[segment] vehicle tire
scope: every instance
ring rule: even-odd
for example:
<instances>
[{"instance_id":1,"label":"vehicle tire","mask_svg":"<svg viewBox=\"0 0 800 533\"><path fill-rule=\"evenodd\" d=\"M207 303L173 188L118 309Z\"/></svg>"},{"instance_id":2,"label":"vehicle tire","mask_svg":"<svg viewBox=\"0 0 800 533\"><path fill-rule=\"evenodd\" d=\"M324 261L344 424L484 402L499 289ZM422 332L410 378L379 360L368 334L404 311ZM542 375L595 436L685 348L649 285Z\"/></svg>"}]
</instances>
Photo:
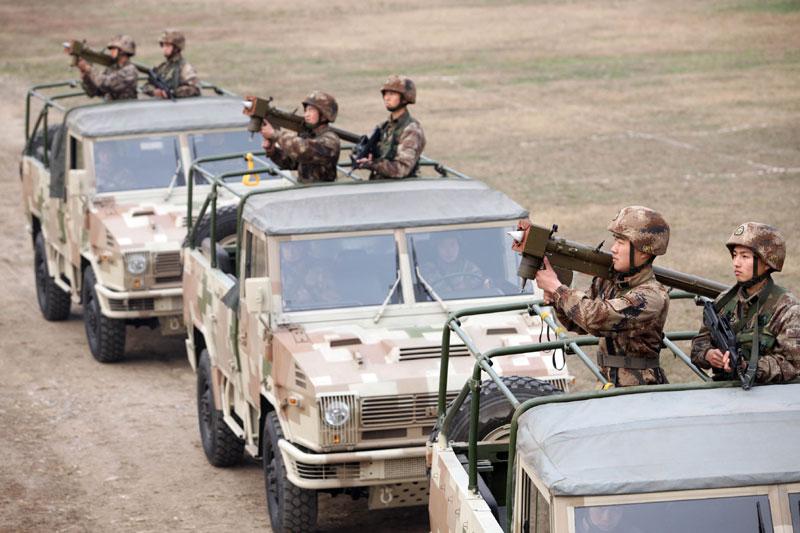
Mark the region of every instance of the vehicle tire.
<instances>
[{"instance_id":1,"label":"vehicle tire","mask_svg":"<svg viewBox=\"0 0 800 533\"><path fill-rule=\"evenodd\" d=\"M91 266L84 270L82 292L83 314L88 343L92 355L98 362L107 363L120 361L124 355L126 332L126 324L124 319L116 319L103 316L95 289L96 279Z\"/></svg>"},{"instance_id":2,"label":"vehicle tire","mask_svg":"<svg viewBox=\"0 0 800 533\"><path fill-rule=\"evenodd\" d=\"M218 208L216 218L216 238L218 242L226 246L235 245L235 239L238 230L237 223L237 205L227 205ZM195 245L199 246L203 240L210 237L211 231L211 213L206 213L197 223L197 229L195 237ZM183 243L184 247L188 246L188 234Z\"/></svg>"},{"instance_id":3,"label":"vehicle tire","mask_svg":"<svg viewBox=\"0 0 800 533\"><path fill-rule=\"evenodd\" d=\"M317 513L317 495L315 490L302 489L294 485L288 480L285 466L277 442L284 437L277 415L274 411L265 415L262 452L267 500L272 531L276 533L295 533L311 531L315 528Z\"/></svg>"},{"instance_id":4,"label":"vehicle tire","mask_svg":"<svg viewBox=\"0 0 800 533\"><path fill-rule=\"evenodd\" d=\"M240 461L243 455L244 441L238 438L223 419L223 412L215 408L213 385L211 374L211 364L208 352L205 348L201 353L198 366L197 379L197 397L198 417L202 444L206 457L213 466L220 467L232 466Z\"/></svg>"},{"instance_id":5,"label":"vehicle tire","mask_svg":"<svg viewBox=\"0 0 800 533\"><path fill-rule=\"evenodd\" d=\"M480 409L477 435L479 440L494 441L507 438L514 409L493 381L487 380L482 383L480 394ZM534 378L519 376L505 376L500 379L520 402L533 398L561 394L561 390L546 382ZM471 399L471 394L466 397L462 405L454 416L449 431L449 440L459 442L467 442L469 438ZM438 420L431 435L434 442L438 435L439 425Z\"/></svg>"},{"instance_id":6,"label":"vehicle tire","mask_svg":"<svg viewBox=\"0 0 800 533\"><path fill-rule=\"evenodd\" d=\"M47 321L62 321L69 318L71 298L70 294L56 285L54 278L49 275L44 238L41 232L36 237L34 248L34 264L36 287L38 303L42 314Z\"/></svg>"}]
</instances>

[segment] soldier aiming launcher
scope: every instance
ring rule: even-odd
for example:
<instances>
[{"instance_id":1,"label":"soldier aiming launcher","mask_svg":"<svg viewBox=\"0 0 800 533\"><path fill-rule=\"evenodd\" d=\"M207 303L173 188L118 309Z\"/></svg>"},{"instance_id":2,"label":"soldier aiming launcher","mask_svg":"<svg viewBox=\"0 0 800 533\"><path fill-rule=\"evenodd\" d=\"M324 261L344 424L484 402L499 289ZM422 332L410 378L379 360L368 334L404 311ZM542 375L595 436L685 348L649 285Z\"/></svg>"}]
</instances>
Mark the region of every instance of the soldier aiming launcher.
<instances>
[{"instance_id":1,"label":"soldier aiming launcher","mask_svg":"<svg viewBox=\"0 0 800 533\"><path fill-rule=\"evenodd\" d=\"M80 57L88 62L104 66L110 66L115 60L111 55L103 51L98 51L86 46L85 42L74 40L70 40L62 43L66 53L70 54L73 58L71 66L76 67ZM140 73L147 74L149 83L158 89L164 90L172 101L176 99L174 90L170 89L167 81L152 68L146 66L135 62L131 62Z\"/></svg>"},{"instance_id":2,"label":"soldier aiming launcher","mask_svg":"<svg viewBox=\"0 0 800 533\"><path fill-rule=\"evenodd\" d=\"M275 127L283 127L296 132L304 131L304 116L282 110L271 105L272 97L267 99L248 95L243 103L244 109L242 113L251 117L247 128L252 138L255 133L260 131L263 121L266 120ZM337 134L342 140L355 144L350 155L353 168L357 168L355 163L357 159L367 157L371 153L376 156L377 143L380 139L380 131L377 126L369 137L338 128L330 125L330 130Z\"/></svg>"},{"instance_id":3,"label":"soldier aiming launcher","mask_svg":"<svg viewBox=\"0 0 800 533\"><path fill-rule=\"evenodd\" d=\"M557 230L557 224L551 230L523 220L518 223L517 230L509 233L514 240L512 249L521 253L522 257L517 275L523 279L522 286L523 290L527 280L535 279L536 273L542 266L543 258L547 257L562 282L567 284L572 280L571 272L576 271L593 276L597 276L607 279L613 279L612 260L611 253L601 250L602 244L594 248L553 236ZM726 285L653 265L655 278L664 285L711 298L728 289Z\"/></svg>"}]
</instances>

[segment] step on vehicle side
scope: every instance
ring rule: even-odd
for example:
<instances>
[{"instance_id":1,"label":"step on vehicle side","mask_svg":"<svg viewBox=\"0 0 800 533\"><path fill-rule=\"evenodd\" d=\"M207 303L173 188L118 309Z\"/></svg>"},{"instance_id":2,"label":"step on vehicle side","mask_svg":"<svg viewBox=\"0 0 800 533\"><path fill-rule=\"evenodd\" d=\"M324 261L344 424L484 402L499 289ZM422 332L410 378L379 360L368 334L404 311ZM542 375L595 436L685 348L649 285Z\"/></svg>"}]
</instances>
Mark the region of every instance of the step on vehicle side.
<instances>
[{"instance_id":1,"label":"step on vehicle side","mask_svg":"<svg viewBox=\"0 0 800 533\"><path fill-rule=\"evenodd\" d=\"M262 460L271 525L275 532L312 530L317 518L317 492L368 497L370 509L427 504L425 444L436 420L442 322L451 311L470 306L531 299L532 291L520 295L517 255L510 250L511 238L505 234L528 212L500 192L427 159L423 165L449 177L381 181L351 181L297 186L242 195L238 208L215 208L213 195L205 202L217 221L204 223L208 228L236 227L236 247L214 246L190 232L184 255L184 292L188 358L197 372L198 415L204 451L213 466L228 466L239 460L243 452ZM474 344L482 350L534 341L542 331L540 319L519 310L481 319L465 318L462 325L473 334ZM552 351L495 359L496 372L535 378L547 383L548 390L567 390L572 379L565 367L553 365ZM473 370L465 344L452 343L447 398L453 398L461 381Z\"/></svg>"},{"instance_id":2,"label":"step on vehicle side","mask_svg":"<svg viewBox=\"0 0 800 533\"><path fill-rule=\"evenodd\" d=\"M163 334L183 334L180 249L186 233L187 221L197 206L187 207L187 182L191 183L189 169L193 159L219 153L242 152L261 147L257 140L251 141L244 129L248 118L242 115L240 101L224 90L226 97L206 96L171 101L148 99L99 103L87 100L83 91L71 91L74 81L34 87L27 93L26 142L20 165L25 212L34 250L34 265L38 302L45 320L66 320L69 316L71 304L81 304L91 354L100 362L120 361L124 354L127 325L158 327ZM243 157L216 170L247 168ZM193 177L198 187L207 191L210 186L201 175ZM269 181L275 186L292 183L284 176ZM221 191L221 204L235 196ZM36 123L33 107L41 103Z\"/></svg>"},{"instance_id":3,"label":"step on vehicle side","mask_svg":"<svg viewBox=\"0 0 800 533\"><path fill-rule=\"evenodd\" d=\"M562 394L545 394L525 399L512 386L518 378L497 375L486 361L500 354L534 352L560 346L579 356L597 376L598 369L583 353L581 347L597 345L597 337L567 337L562 333L559 340L482 352L464 392L481 388L480 404L465 413L456 400L441 417L430 447L430 523L432 532L532 532L547 533L719 531L732 532L800 532L800 405L800 382L742 389L739 382L715 382L694 366L673 341L690 339L696 332L667 333L666 345L701 377L701 382L624 388ZM484 407L498 408L483 401L484 390L495 390L509 384L503 399L507 410L515 409L505 443L480 442ZM498 305L453 313L445 326L445 338L451 330L467 343L471 336L457 323L462 315L507 312L511 306ZM528 307L555 331L557 325L545 315L540 302L531 302ZM445 402L449 392L441 387L438 401ZM443 370L448 364L446 352L442 360ZM480 385L482 372L490 377ZM458 429L466 420L467 431ZM675 291L673 298L687 295Z\"/></svg>"}]
</instances>

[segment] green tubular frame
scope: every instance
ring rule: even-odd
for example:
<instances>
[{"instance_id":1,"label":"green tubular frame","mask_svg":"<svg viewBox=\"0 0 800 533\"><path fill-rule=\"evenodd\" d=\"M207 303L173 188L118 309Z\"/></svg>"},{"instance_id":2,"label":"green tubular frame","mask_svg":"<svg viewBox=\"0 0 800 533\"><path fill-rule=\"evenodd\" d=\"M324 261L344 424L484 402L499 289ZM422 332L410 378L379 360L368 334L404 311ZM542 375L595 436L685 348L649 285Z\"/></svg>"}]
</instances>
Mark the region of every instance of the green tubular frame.
<instances>
[{"instance_id":1,"label":"green tubular frame","mask_svg":"<svg viewBox=\"0 0 800 533\"><path fill-rule=\"evenodd\" d=\"M682 360L703 381L698 383L657 385L609 389L536 398L520 403L493 370L491 359L500 356L551 350L561 348L567 353L575 354L604 386L609 384L593 361L585 354L581 347L599 344L599 338L592 336L568 337L543 308L545 304L542 299L527 302L467 308L450 314L442 330L442 348L438 403L440 438L444 439L445 445L449 444L448 430L456 413L468 395L472 394L468 451L468 489L477 495L478 479L477 457L478 451L477 426L480 408L481 373L485 372L515 409L511 425L506 493L508 531L512 529L513 499L513 473L518 422L519 416L532 407L549 403L557 403L648 392L733 387L736 382L711 382L711 378L693 364L688 356L676 345L675 341L689 340L698 332L690 331L666 333L663 340L665 347ZM539 316L543 324L556 333L557 339L538 343L491 349L481 353L461 327L461 318L468 316L526 310L530 314ZM447 411L446 399L451 331L455 332L476 360L471 377L462 388ZM694 294L684 291L670 291L670 299L698 298Z\"/></svg>"}]
</instances>

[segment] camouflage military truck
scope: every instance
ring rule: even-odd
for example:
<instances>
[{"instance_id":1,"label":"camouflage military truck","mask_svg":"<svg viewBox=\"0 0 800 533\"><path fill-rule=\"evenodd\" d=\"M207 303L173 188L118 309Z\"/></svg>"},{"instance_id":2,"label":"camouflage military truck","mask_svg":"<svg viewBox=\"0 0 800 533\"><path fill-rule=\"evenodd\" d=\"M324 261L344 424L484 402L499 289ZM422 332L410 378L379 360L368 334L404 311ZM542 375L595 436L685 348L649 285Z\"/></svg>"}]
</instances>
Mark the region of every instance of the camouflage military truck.
<instances>
[{"instance_id":1,"label":"camouflage military truck","mask_svg":"<svg viewBox=\"0 0 800 533\"><path fill-rule=\"evenodd\" d=\"M180 250L191 209L187 211L186 192L191 161L198 157L260 148L258 140L250 141L244 128L247 122L238 99L212 96L175 101L139 100L87 104L82 92L70 92L69 82L31 88L27 97L26 143L20 167L25 212L34 250L37 297L41 312L47 320L66 320L69 316L71 304L81 304L91 353L99 362L112 362L123 358L127 325L159 327L163 334L183 334ZM42 103L38 118L32 128L32 103ZM203 177L194 176L198 187L210 187ZM48 126L48 116L58 112L57 124ZM240 168L246 168L242 160L228 163ZM222 190L221 202L234 197ZM65 99L75 103L71 108L60 105Z\"/></svg>"},{"instance_id":2,"label":"camouflage military truck","mask_svg":"<svg viewBox=\"0 0 800 533\"><path fill-rule=\"evenodd\" d=\"M695 367L672 341L689 339L694 332L667 334L666 345L702 378L702 382L633 387L561 394L546 392L526 399L515 393L500 394L497 389L510 378L496 376L488 366L489 381L483 384L474 415L471 392L463 406L454 401L443 416L430 444L430 523L432 532L512 532L568 533L625 532L671 533L679 531L770 532L800 532L800 452L796 444L800 434L800 383L760 386L748 391L737 382L715 382ZM504 442L479 442L486 408L495 409L503 401L507 409L516 408ZM564 337L558 340L483 352L484 361L500 353L535 351L561 346L582 355L581 346L596 345L596 337ZM453 318L447 327L470 339ZM482 313L508 309L508 305L476 310ZM463 423L476 434L452 430ZM537 303L530 308L541 317L544 313ZM440 390L440 402L444 402L450 391ZM600 371L587 360L595 376ZM550 327L557 328L548 317L544 318ZM481 379L479 369L472 380Z\"/></svg>"},{"instance_id":3,"label":"camouflage military truck","mask_svg":"<svg viewBox=\"0 0 800 533\"><path fill-rule=\"evenodd\" d=\"M263 461L268 508L273 531L310 531L316 522L318 492L368 497L370 509L426 504L425 444L436 420L442 322L450 312L479 303L515 302L531 298L531 291L521 295L516 271L519 259L509 248L512 239L505 234L528 212L500 192L474 180L451 177L314 184L244 195L238 207L210 208L217 221L202 218L199 229L206 240L189 233L190 247L184 251L184 307L189 361L197 371L198 414L203 448L211 465L228 467L241 459L243 452ZM464 318L463 327L471 331L480 350L534 341L542 331L539 318L519 310L482 319ZM565 367L554 363L549 352L495 359L495 372L539 378L549 390L566 390L571 379ZM450 347L450 377L445 387L449 399L472 368L466 345L457 342ZM236 247L211 246L210 228L219 236L237 232ZM453 174L437 163L437 171Z\"/></svg>"}]
</instances>

